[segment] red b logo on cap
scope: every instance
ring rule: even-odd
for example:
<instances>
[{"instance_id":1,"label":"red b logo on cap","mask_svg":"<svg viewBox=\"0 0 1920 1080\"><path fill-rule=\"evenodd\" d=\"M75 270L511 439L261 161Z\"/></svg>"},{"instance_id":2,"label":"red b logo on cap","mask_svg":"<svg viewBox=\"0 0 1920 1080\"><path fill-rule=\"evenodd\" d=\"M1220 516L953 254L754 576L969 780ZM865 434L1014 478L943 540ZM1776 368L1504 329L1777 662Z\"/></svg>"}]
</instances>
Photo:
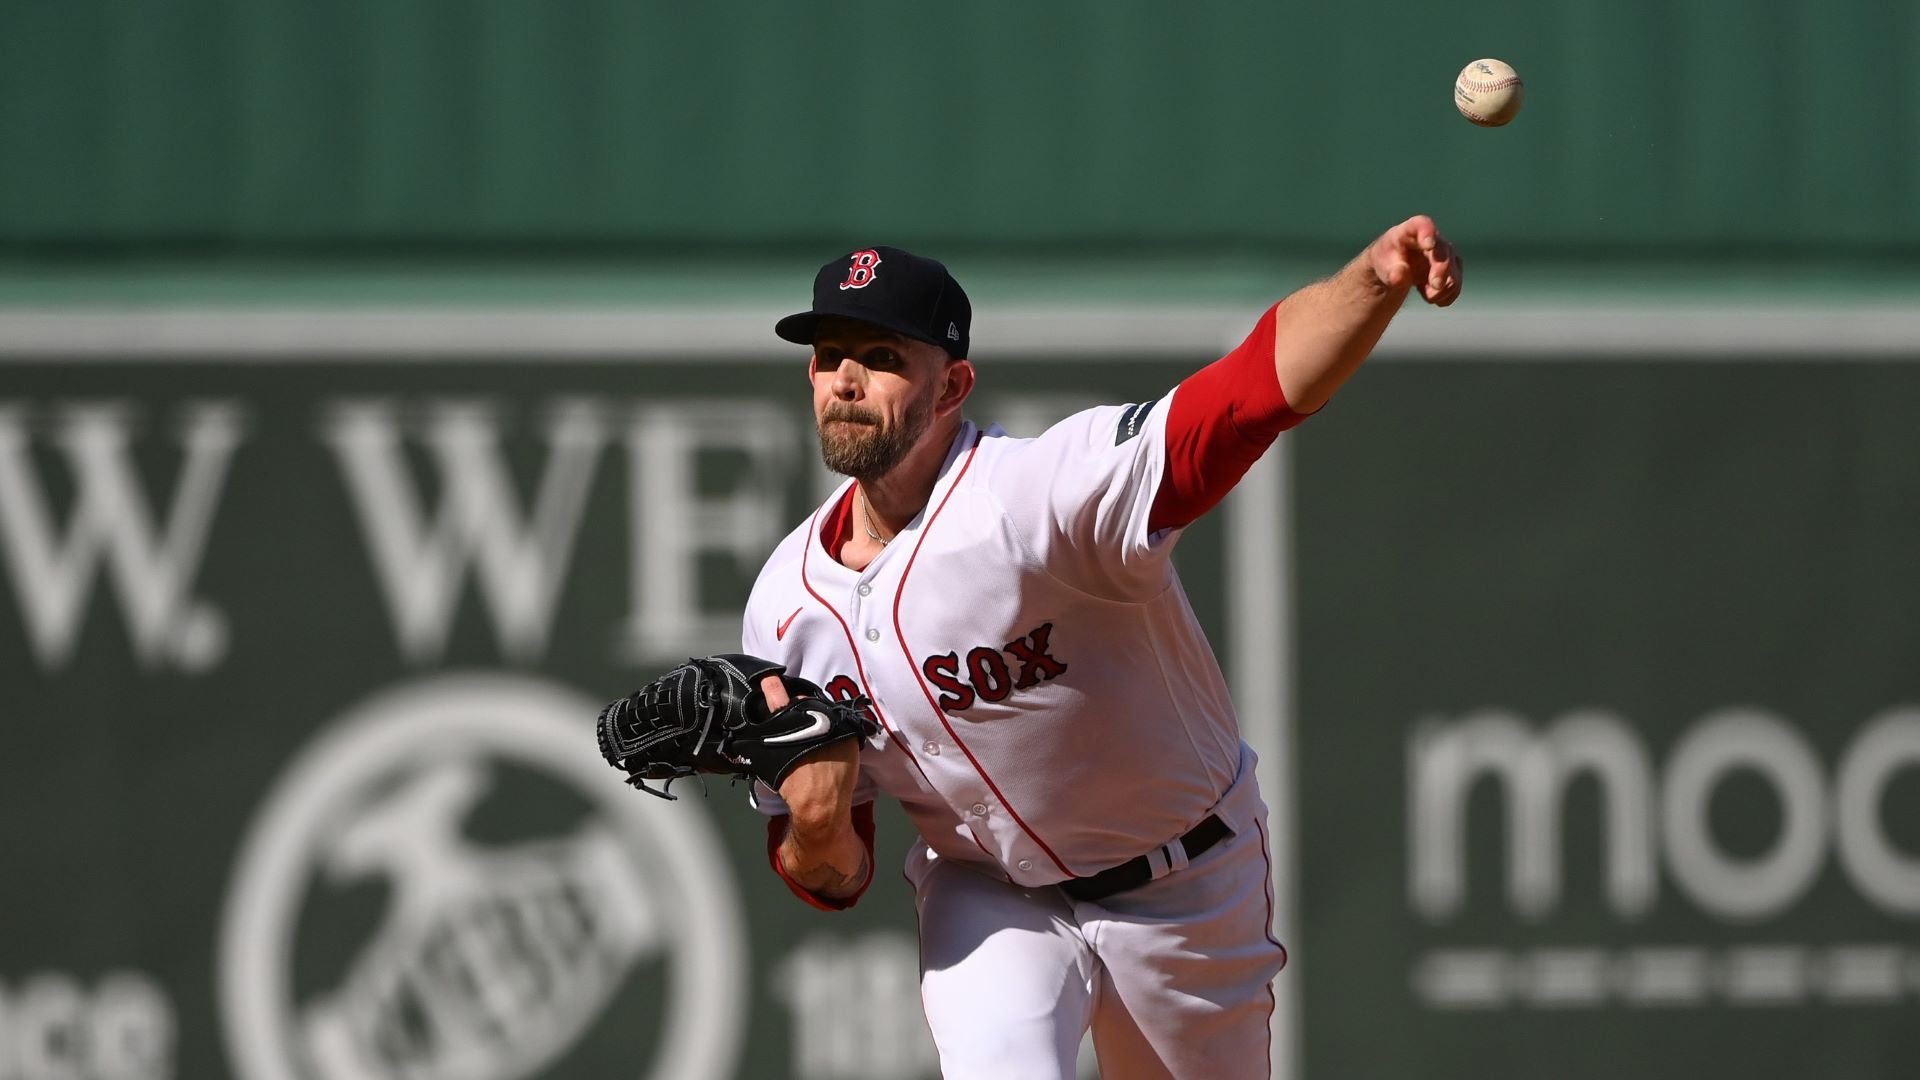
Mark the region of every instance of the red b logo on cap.
<instances>
[{"instance_id":1,"label":"red b logo on cap","mask_svg":"<svg viewBox=\"0 0 1920 1080\"><path fill-rule=\"evenodd\" d=\"M848 279L838 285L841 290L863 288L874 280L876 267L882 260L876 251L870 249L854 253L851 258L851 264Z\"/></svg>"}]
</instances>

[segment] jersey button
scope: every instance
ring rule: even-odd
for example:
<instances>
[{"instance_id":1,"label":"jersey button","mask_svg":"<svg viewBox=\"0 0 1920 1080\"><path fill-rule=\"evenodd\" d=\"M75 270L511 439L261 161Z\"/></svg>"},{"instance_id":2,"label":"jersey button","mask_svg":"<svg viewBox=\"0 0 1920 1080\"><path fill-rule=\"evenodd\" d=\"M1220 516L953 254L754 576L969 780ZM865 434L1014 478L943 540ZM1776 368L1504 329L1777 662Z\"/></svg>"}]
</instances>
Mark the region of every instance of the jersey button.
<instances>
[{"instance_id":1,"label":"jersey button","mask_svg":"<svg viewBox=\"0 0 1920 1080\"><path fill-rule=\"evenodd\" d=\"M867 583L863 583L858 586L858 594L863 597L870 595L872 590L871 584Z\"/></svg>"},{"instance_id":2,"label":"jersey button","mask_svg":"<svg viewBox=\"0 0 1920 1080\"><path fill-rule=\"evenodd\" d=\"M881 635L877 628L868 628L866 632L866 636L869 641L877 641Z\"/></svg>"},{"instance_id":3,"label":"jersey button","mask_svg":"<svg viewBox=\"0 0 1920 1080\"><path fill-rule=\"evenodd\" d=\"M938 756L940 753L940 746L935 742L929 740L923 744L923 750L926 755L931 756Z\"/></svg>"},{"instance_id":4,"label":"jersey button","mask_svg":"<svg viewBox=\"0 0 1920 1080\"><path fill-rule=\"evenodd\" d=\"M970 809L972 814L977 817L983 817L987 815L988 807L983 803L974 803Z\"/></svg>"},{"instance_id":5,"label":"jersey button","mask_svg":"<svg viewBox=\"0 0 1920 1080\"><path fill-rule=\"evenodd\" d=\"M1017 864L1018 868L1023 871L1030 871L1033 866L1032 860L1022 859Z\"/></svg>"}]
</instances>

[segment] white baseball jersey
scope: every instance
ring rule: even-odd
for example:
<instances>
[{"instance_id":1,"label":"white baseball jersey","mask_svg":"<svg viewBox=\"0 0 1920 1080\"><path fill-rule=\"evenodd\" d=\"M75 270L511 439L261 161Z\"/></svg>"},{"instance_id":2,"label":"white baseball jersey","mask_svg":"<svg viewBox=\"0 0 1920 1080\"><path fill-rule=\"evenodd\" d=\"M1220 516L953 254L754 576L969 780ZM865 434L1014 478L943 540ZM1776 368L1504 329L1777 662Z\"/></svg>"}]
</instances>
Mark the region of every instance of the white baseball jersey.
<instances>
[{"instance_id":1,"label":"white baseball jersey","mask_svg":"<svg viewBox=\"0 0 1920 1080\"><path fill-rule=\"evenodd\" d=\"M844 485L775 549L755 583L744 616L743 651L779 661L839 697L868 696L883 730L862 752L862 801L879 789L898 799L937 857L991 867L1022 887L1093 874L1156 848L1205 819L1232 784L1242 764L1242 739L1224 680L1170 561L1178 528L1149 532L1149 516L1166 467L1171 394L1154 403L1090 408L1027 440L963 423L924 510L862 571L849 570L828 551L821 535L844 529L852 484ZM764 788L756 801L766 813L785 810Z\"/></svg>"}]
</instances>

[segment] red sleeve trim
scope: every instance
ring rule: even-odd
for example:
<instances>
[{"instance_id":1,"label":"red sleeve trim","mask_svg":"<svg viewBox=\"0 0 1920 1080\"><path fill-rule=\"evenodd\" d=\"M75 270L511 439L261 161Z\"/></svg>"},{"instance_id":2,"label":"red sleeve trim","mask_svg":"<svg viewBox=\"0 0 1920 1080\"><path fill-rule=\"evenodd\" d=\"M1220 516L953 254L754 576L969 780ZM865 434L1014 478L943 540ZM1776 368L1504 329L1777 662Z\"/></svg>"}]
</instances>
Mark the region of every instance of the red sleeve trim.
<instances>
[{"instance_id":1,"label":"red sleeve trim","mask_svg":"<svg viewBox=\"0 0 1920 1080\"><path fill-rule=\"evenodd\" d=\"M1290 407L1279 384L1274 362L1277 304L1263 315L1247 339L1225 356L1185 379L1178 387L1167 414L1167 462L1148 522L1149 532L1189 524L1217 505L1280 434L1306 418Z\"/></svg>"},{"instance_id":2,"label":"red sleeve trim","mask_svg":"<svg viewBox=\"0 0 1920 1080\"><path fill-rule=\"evenodd\" d=\"M813 893L794 880L781 864L778 853L786 832L789 816L782 814L768 818L767 847L769 862L776 873L794 895L817 909L828 911L838 911L853 907L871 884L872 874L855 894L842 898L826 898ZM869 865L873 863L875 851L875 826L873 804L868 802L854 805L852 815L854 829L865 847Z\"/></svg>"}]
</instances>

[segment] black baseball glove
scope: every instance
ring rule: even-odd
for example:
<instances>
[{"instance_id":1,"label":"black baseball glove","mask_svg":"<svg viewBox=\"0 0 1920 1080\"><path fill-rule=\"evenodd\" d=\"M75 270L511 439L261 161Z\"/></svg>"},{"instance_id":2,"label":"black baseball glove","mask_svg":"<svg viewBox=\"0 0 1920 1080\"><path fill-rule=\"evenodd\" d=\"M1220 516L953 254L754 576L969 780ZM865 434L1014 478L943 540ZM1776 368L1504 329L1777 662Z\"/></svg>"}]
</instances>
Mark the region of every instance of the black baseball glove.
<instances>
[{"instance_id":1,"label":"black baseball glove","mask_svg":"<svg viewBox=\"0 0 1920 1080\"><path fill-rule=\"evenodd\" d=\"M808 752L848 739L864 738L878 729L868 717L868 700L831 701L815 683L786 674L784 665L743 654L722 654L690 660L639 690L606 706L598 716L597 735L602 754L609 764L628 773L630 785L671 800L670 781L688 775L715 774L756 779L776 788ZM771 711L759 682L769 674L780 674L790 700L788 706ZM663 781L659 789L647 786L647 780Z\"/></svg>"}]
</instances>

